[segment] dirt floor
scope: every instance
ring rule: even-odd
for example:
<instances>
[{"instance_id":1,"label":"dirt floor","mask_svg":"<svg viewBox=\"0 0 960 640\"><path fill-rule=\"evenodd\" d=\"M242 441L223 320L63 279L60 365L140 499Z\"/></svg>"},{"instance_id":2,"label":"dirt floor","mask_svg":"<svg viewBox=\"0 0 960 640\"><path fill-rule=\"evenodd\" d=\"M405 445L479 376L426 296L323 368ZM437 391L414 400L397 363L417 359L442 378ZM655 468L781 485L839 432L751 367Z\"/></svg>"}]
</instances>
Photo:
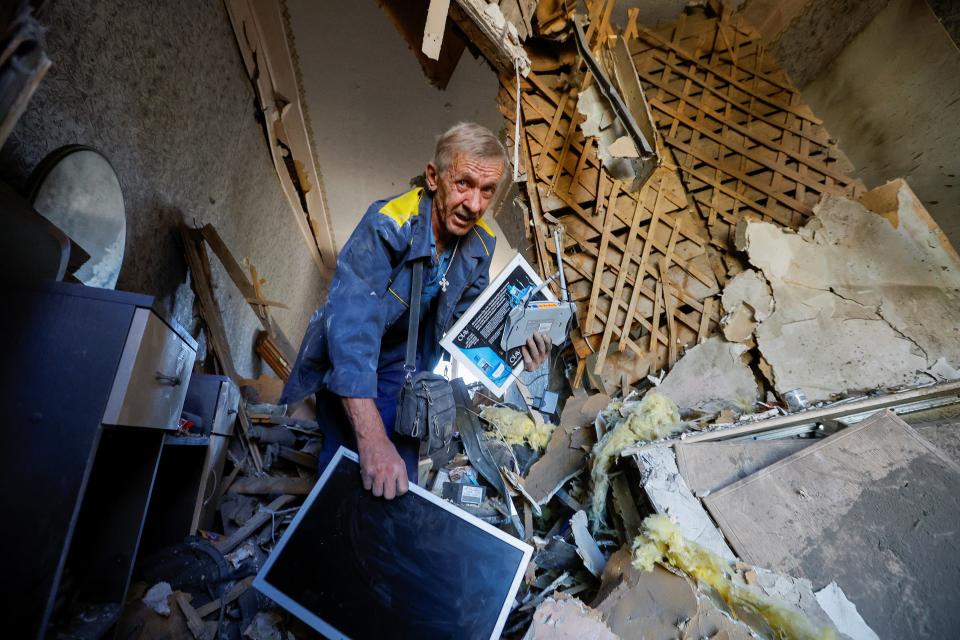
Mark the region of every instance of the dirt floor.
<instances>
[{"instance_id":1,"label":"dirt floor","mask_svg":"<svg viewBox=\"0 0 960 640\"><path fill-rule=\"evenodd\" d=\"M276 309L272 314L287 337L298 345L310 314L321 302L326 282L311 259L278 182L256 114L254 98L223 3L175 0L159 3L118 3L111 1L50 0L37 15L47 29L48 54L54 63L0 154L0 179L22 189L33 169L46 154L66 144L87 144L109 157L119 175L127 211L126 254L117 289L153 294L185 326L192 327L192 296L175 229L176 220L215 225L237 259L249 258L267 282L263 290L269 299L286 301L291 310ZM238 369L246 376L257 372L251 344L259 323L223 272L215 270L221 307Z\"/></svg>"}]
</instances>

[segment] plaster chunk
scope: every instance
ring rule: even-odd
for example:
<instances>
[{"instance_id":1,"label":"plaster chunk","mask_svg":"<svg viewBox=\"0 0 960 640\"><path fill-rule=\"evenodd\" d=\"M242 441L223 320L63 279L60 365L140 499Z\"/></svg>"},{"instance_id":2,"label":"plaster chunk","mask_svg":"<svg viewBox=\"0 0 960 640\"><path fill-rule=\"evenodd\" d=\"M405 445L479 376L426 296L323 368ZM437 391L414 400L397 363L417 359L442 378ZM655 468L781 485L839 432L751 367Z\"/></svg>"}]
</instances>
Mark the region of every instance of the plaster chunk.
<instances>
[{"instance_id":1,"label":"plaster chunk","mask_svg":"<svg viewBox=\"0 0 960 640\"><path fill-rule=\"evenodd\" d=\"M929 376L923 373L941 359L950 367L960 366L960 258L906 183L900 179L864 195L859 203L842 197L826 196L815 209L816 216L798 234L769 223L749 221L737 229L737 242L747 253L751 264L759 269L773 291L774 310L755 329L758 347L772 369L778 393L802 388L811 401L825 400L839 393L929 382ZM737 283L728 295L725 289L723 306L747 303L748 289L755 295L757 284Z\"/></svg>"},{"instance_id":2,"label":"plaster chunk","mask_svg":"<svg viewBox=\"0 0 960 640\"><path fill-rule=\"evenodd\" d=\"M657 389L676 403L681 412L698 411L713 413L726 409L732 409L738 412L750 411L759 399L760 393L754 374L742 358L748 347L742 344L727 342L717 335L688 350L667 375Z\"/></svg>"}]
</instances>

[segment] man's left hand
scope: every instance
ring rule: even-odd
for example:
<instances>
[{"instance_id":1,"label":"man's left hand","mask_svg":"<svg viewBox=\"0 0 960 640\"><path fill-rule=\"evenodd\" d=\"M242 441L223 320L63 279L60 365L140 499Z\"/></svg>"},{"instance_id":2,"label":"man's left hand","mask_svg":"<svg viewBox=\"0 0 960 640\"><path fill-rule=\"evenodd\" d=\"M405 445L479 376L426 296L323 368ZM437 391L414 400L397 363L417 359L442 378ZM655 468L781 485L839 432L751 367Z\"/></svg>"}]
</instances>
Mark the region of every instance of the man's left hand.
<instances>
[{"instance_id":1,"label":"man's left hand","mask_svg":"<svg viewBox=\"0 0 960 640\"><path fill-rule=\"evenodd\" d=\"M520 349L523 357L526 372L533 372L539 368L549 355L552 345L550 336L539 333L534 333L527 341L525 346Z\"/></svg>"}]
</instances>

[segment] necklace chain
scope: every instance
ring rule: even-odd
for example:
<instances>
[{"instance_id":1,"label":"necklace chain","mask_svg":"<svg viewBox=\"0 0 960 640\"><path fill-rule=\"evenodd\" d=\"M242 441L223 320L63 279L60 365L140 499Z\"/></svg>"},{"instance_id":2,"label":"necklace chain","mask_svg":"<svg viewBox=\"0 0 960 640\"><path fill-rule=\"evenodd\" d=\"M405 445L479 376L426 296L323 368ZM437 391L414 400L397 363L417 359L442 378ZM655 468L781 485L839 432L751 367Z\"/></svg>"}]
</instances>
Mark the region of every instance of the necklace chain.
<instances>
[{"instance_id":1,"label":"necklace chain","mask_svg":"<svg viewBox=\"0 0 960 640\"><path fill-rule=\"evenodd\" d=\"M453 251L450 259L444 271L441 275L440 281L439 283L442 291L446 292L449 282L446 278L446 275L452 265L458 249L460 240L460 237L458 237ZM439 254L438 256L438 263L439 261Z\"/></svg>"}]
</instances>

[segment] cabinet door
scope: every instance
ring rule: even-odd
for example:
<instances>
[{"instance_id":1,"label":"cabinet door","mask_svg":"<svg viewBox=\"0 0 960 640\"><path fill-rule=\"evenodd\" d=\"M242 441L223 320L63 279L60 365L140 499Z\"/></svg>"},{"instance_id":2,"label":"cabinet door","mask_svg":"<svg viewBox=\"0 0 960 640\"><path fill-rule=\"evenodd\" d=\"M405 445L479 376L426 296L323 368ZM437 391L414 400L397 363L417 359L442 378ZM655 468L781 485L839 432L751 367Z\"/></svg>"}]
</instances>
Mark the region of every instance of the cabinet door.
<instances>
[{"instance_id":1,"label":"cabinet door","mask_svg":"<svg viewBox=\"0 0 960 640\"><path fill-rule=\"evenodd\" d=\"M196 354L195 350L184 341L155 314L148 309L138 308L131 324L103 420L103 424L168 429L177 428Z\"/></svg>"}]
</instances>

